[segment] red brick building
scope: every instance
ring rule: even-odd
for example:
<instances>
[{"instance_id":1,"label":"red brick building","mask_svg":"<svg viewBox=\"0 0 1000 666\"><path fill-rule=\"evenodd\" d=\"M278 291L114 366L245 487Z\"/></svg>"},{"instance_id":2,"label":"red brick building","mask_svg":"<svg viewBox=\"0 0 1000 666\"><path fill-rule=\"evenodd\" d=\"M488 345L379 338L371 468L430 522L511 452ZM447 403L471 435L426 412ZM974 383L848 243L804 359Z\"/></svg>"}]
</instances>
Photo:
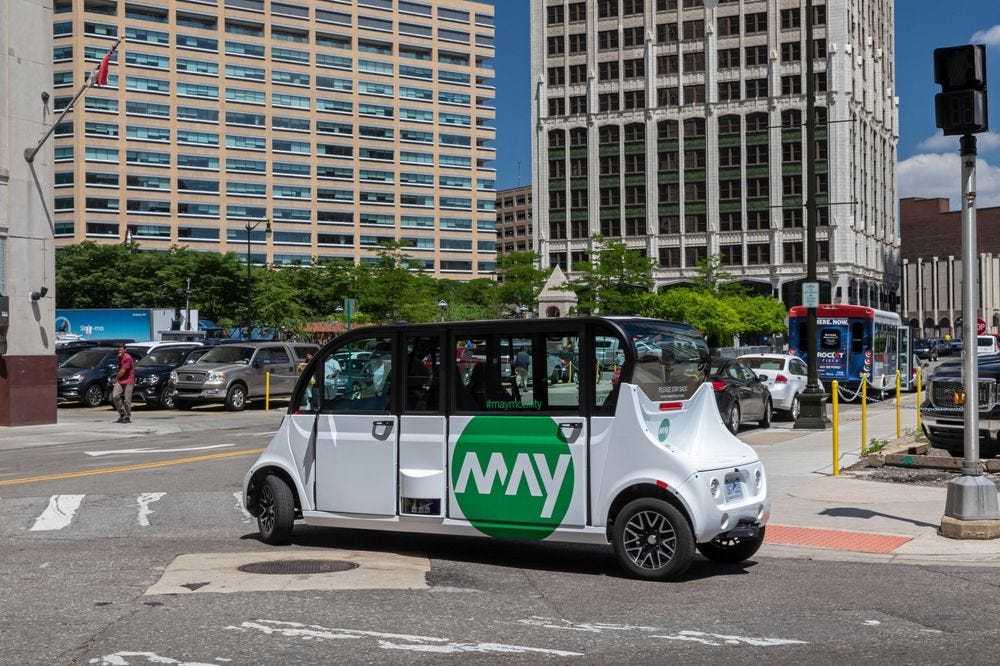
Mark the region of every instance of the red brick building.
<instances>
[{"instance_id":1,"label":"red brick building","mask_svg":"<svg viewBox=\"0 0 1000 666\"><path fill-rule=\"evenodd\" d=\"M948 198L905 198L900 200L900 223L901 257L912 262L918 259L928 260L935 256L946 259L949 255L961 258L961 210L950 211ZM977 240L978 252L1000 255L1000 207L977 209Z\"/></svg>"},{"instance_id":2,"label":"red brick building","mask_svg":"<svg viewBox=\"0 0 1000 666\"><path fill-rule=\"evenodd\" d=\"M906 198L900 200L900 231L902 264L901 297L901 313L904 321L920 336L962 336L956 325L962 309L962 271L961 210L949 211L949 199ZM990 332L1000 333L1000 207L977 208L977 244L979 284L979 316L986 321Z\"/></svg>"}]
</instances>

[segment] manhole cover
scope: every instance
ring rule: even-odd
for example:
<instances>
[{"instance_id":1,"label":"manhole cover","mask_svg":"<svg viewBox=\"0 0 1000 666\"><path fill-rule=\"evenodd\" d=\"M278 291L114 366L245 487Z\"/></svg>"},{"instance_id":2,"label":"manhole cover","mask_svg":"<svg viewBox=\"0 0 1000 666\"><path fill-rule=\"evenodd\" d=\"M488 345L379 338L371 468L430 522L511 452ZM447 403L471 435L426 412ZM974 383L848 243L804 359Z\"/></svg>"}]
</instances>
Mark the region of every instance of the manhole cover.
<instances>
[{"instance_id":1,"label":"manhole cover","mask_svg":"<svg viewBox=\"0 0 1000 666\"><path fill-rule=\"evenodd\" d=\"M246 564L238 567L238 570L245 573L275 575L295 575L333 573L347 571L357 568L358 564L352 562L336 560L283 560L279 561L265 561Z\"/></svg>"}]
</instances>

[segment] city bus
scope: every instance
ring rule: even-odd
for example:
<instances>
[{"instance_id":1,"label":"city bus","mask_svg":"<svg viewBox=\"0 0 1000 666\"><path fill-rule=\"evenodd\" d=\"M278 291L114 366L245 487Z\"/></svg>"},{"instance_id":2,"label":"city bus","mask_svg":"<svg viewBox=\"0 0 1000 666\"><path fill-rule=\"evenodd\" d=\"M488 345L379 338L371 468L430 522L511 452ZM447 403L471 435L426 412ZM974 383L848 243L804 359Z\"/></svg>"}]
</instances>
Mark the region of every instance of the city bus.
<instances>
[{"instance_id":1,"label":"city bus","mask_svg":"<svg viewBox=\"0 0 1000 666\"><path fill-rule=\"evenodd\" d=\"M910 329L902 324L898 314L858 305L826 304L817 307L817 364L818 376L829 392L831 382L835 379L844 390L854 393L859 390L862 373L868 377L869 390L881 394L895 389L896 371L900 369L902 386L909 389L914 383ZM808 361L810 351L807 347L807 310L803 305L790 308L788 319L788 352Z\"/></svg>"},{"instance_id":2,"label":"city bus","mask_svg":"<svg viewBox=\"0 0 1000 666\"><path fill-rule=\"evenodd\" d=\"M359 328L333 339L306 365L277 433L244 478L243 501L266 544L282 544L292 539L294 522L331 527L612 545L622 568L635 577L657 580L676 578L688 568L697 550L714 561L737 562L752 557L763 541L771 504L764 468L755 451L729 432L720 417L711 383L706 383L710 353L703 335L687 324L632 317L591 317L395 325ZM552 378L552 363L572 359L574 379ZM505 371L510 359L524 351L530 358L526 374ZM614 347L624 360L608 369L601 352ZM337 361L364 352L365 368L354 368Z\"/></svg>"}]
</instances>

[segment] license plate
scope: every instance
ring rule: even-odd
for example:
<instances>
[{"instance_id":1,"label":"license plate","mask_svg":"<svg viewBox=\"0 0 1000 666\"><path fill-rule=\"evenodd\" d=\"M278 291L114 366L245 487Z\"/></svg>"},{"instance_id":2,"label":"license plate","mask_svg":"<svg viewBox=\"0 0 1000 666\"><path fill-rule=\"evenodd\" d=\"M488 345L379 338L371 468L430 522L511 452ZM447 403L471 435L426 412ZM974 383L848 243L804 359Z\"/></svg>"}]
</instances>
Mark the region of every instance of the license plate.
<instances>
[{"instance_id":1,"label":"license plate","mask_svg":"<svg viewBox=\"0 0 1000 666\"><path fill-rule=\"evenodd\" d=\"M725 482L725 496L727 502L731 502L741 500L744 498L742 483L738 482Z\"/></svg>"}]
</instances>

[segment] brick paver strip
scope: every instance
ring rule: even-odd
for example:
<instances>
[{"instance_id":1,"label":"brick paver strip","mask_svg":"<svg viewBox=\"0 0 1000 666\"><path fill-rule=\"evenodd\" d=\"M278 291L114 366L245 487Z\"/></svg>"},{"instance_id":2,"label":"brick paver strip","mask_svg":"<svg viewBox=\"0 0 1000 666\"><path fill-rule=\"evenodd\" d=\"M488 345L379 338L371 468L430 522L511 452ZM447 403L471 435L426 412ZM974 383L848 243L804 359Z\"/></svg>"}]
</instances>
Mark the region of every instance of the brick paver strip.
<instances>
[{"instance_id":1,"label":"brick paver strip","mask_svg":"<svg viewBox=\"0 0 1000 666\"><path fill-rule=\"evenodd\" d=\"M883 554L889 553L911 540L911 537L873 533L822 529L769 524L766 528L765 543L776 545L788 545L831 550Z\"/></svg>"}]
</instances>

